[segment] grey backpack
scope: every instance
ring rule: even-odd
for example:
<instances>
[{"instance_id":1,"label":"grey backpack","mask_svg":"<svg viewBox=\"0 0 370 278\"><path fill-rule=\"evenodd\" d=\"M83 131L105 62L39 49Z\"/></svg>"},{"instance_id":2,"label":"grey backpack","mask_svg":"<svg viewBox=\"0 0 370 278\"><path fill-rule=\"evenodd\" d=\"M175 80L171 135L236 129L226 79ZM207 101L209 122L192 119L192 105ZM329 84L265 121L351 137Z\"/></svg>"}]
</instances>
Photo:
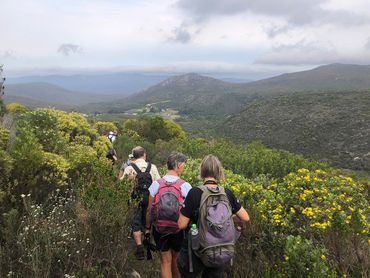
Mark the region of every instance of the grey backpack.
<instances>
[{"instance_id":1,"label":"grey backpack","mask_svg":"<svg viewBox=\"0 0 370 278\"><path fill-rule=\"evenodd\" d=\"M202 261L205 266L210 267L219 267L231 261L235 253L234 246L237 239L237 234L232 217L232 211L230 203L223 187L219 186L215 188L211 188L204 185L199 187L203 191L200 204L198 220L199 234L199 249L194 252Z\"/></svg>"}]
</instances>

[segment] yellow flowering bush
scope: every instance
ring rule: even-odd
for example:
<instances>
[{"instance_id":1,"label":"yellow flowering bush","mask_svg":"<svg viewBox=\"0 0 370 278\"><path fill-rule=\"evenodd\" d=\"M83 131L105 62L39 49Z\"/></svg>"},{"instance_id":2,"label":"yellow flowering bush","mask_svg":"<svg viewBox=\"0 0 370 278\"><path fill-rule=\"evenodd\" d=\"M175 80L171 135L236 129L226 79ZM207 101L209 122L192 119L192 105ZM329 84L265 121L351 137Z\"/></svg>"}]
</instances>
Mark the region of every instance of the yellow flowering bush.
<instances>
[{"instance_id":1,"label":"yellow flowering bush","mask_svg":"<svg viewBox=\"0 0 370 278\"><path fill-rule=\"evenodd\" d=\"M0 127L0 149L1 149L5 150L7 146L7 144L9 137L9 130L4 128L2 128Z\"/></svg>"},{"instance_id":2,"label":"yellow flowering bush","mask_svg":"<svg viewBox=\"0 0 370 278\"><path fill-rule=\"evenodd\" d=\"M347 264L353 268L359 268L363 262L368 260L366 256L369 250L369 221L368 184L361 183L351 178L330 171L316 170L309 170L303 168L289 174L281 179L275 179L262 175L253 179L246 178L229 170L225 170L225 178L221 184L231 189L251 216L251 225L242 239L238 246L245 256L240 262L237 258L235 273L241 275L258 272L260 268L273 269L273 273L282 273L296 277L301 276L320 277L330 268L330 273L341 272ZM200 160L189 160L183 178L192 179L196 178L199 173L199 166ZM248 256L255 257L257 253L264 265L258 265L255 258L252 264L246 264L244 259ZM356 250L360 256L358 260L350 253L336 253L335 248L343 250ZM267 256L277 264L265 264ZM302 242L301 247L296 246L297 242ZM255 268L254 272L250 268ZM290 237L291 241L287 242Z\"/></svg>"}]
</instances>

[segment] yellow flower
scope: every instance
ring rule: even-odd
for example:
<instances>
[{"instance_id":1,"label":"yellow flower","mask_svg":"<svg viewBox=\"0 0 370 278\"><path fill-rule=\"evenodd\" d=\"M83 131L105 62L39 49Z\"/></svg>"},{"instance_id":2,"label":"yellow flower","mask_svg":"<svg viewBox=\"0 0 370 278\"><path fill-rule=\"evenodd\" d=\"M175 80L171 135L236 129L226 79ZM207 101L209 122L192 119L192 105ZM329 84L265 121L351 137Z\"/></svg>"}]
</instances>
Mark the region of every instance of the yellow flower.
<instances>
[{"instance_id":1,"label":"yellow flower","mask_svg":"<svg viewBox=\"0 0 370 278\"><path fill-rule=\"evenodd\" d=\"M291 207L290 210L290 211L293 215L295 212L294 208Z\"/></svg>"},{"instance_id":2,"label":"yellow flower","mask_svg":"<svg viewBox=\"0 0 370 278\"><path fill-rule=\"evenodd\" d=\"M288 261L289 260L289 256L285 256L285 261Z\"/></svg>"},{"instance_id":3,"label":"yellow flower","mask_svg":"<svg viewBox=\"0 0 370 278\"><path fill-rule=\"evenodd\" d=\"M321 259L324 260L326 260L326 256L323 254L322 256L321 254Z\"/></svg>"},{"instance_id":4,"label":"yellow flower","mask_svg":"<svg viewBox=\"0 0 370 278\"><path fill-rule=\"evenodd\" d=\"M303 173L301 174L309 173L309 170L304 168L302 168L298 170L298 173Z\"/></svg>"}]
</instances>

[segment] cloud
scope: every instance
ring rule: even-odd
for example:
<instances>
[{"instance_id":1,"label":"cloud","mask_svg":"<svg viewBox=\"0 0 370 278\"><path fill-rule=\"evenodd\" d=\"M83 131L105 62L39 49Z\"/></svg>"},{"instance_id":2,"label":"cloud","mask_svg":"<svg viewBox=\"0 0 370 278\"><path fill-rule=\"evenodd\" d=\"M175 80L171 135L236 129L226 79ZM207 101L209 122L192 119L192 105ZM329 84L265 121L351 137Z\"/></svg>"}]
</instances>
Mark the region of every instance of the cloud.
<instances>
[{"instance_id":1,"label":"cloud","mask_svg":"<svg viewBox=\"0 0 370 278\"><path fill-rule=\"evenodd\" d=\"M79 45L66 43L67 44L61 44L58 49L57 52L65 56L68 56L72 54L82 54L83 52L83 50Z\"/></svg>"},{"instance_id":2,"label":"cloud","mask_svg":"<svg viewBox=\"0 0 370 278\"><path fill-rule=\"evenodd\" d=\"M283 34L287 32L291 29L291 27L287 25L280 26L274 25L270 25L272 26L264 27L263 29L267 36L272 39L281 34Z\"/></svg>"},{"instance_id":3,"label":"cloud","mask_svg":"<svg viewBox=\"0 0 370 278\"><path fill-rule=\"evenodd\" d=\"M264 0L253 0L249 1L241 0L178 0L177 6L199 20L207 18L216 15L234 15L242 13L249 12L265 15L275 16L287 18L290 21L299 24L311 21L316 11L321 10L320 4L327 2L327 0L304 0L300 1L292 0L282 0L278 1Z\"/></svg>"},{"instance_id":4,"label":"cloud","mask_svg":"<svg viewBox=\"0 0 370 278\"><path fill-rule=\"evenodd\" d=\"M370 37L369 37L366 42L365 44L365 48L368 50L370 50Z\"/></svg>"},{"instance_id":5,"label":"cloud","mask_svg":"<svg viewBox=\"0 0 370 278\"><path fill-rule=\"evenodd\" d=\"M5 59L3 60L8 59L13 59L15 58L15 54L14 51L10 50L6 50L2 52L0 50L0 58L1 60Z\"/></svg>"},{"instance_id":6,"label":"cloud","mask_svg":"<svg viewBox=\"0 0 370 278\"><path fill-rule=\"evenodd\" d=\"M340 56L332 46L328 45L321 45L318 43L301 41L297 43L289 45L282 45L274 48L269 52L263 55L254 62L257 64L284 65L315 65L332 63L340 61Z\"/></svg>"},{"instance_id":7,"label":"cloud","mask_svg":"<svg viewBox=\"0 0 370 278\"><path fill-rule=\"evenodd\" d=\"M290 25L299 26L314 23L332 23L357 25L358 24L364 24L369 22L369 17L362 14L338 9L334 9L328 5L332 2L328 0L282 0L278 1L264 0L201 0L178 0L176 6L184 11L196 21L202 21L210 18L214 16L230 16L245 13L280 18L285 19Z\"/></svg>"},{"instance_id":8,"label":"cloud","mask_svg":"<svg viewBox=\"0 0 370 278\"><path fill-rule=\"evenodd\" d=\"M190 42L192 38L191 34L183 27L177 27L179 28L175 28L172 32L172 36L167 40L174 42L183 43L181 44L186 44Z\"/></svg>"}]
</instances>

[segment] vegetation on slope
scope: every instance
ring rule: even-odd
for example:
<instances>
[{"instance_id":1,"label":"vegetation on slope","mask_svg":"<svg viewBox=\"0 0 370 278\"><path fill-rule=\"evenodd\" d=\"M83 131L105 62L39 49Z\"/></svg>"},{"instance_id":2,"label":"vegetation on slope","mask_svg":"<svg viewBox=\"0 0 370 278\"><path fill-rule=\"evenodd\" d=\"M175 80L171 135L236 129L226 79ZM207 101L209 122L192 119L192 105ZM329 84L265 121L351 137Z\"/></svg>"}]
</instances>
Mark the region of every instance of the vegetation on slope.
<instances>
[{"instance_id":1,"label":"vegetation on slope","mask_svg":"<svg viewBox=\"0 0 370 278\"><path fill-rule=\"evenodd\" d=\"M343 174L325 165L285 151L270 149L257 142L247 145L237 145L224 140L189 139L178 124L159 118L142 118L113 123L101 122L89 122L80 113L68 113L51 109L38 109L29 111L14 109L16 122L16 142L9 141L11 130L0 128L0 226L0 276L41 277L55 276L100 277L125 276L134 268L146 277L157 275L158 261L145 262L145 268L133 260L128 236L131 209L129 200L131 184L125 180L119 184L115 181L116 168L105 157L105 152L112 147L109 141L101 134L115 127L120 132L115 145L122 162L134 145L142 145L147 149L150 159L161 168L172 150L182 151L190 157L183 177L194 186L199 184L199 159L210 152L218 155L227 169L224 184L234 191L250 213L252 221L244 230L238 245L238 254L229 272L231 276L252 277L337 277L342 276L365 277L369 275L369 180L361 181Z\"/></svg>"}]
</instances>

